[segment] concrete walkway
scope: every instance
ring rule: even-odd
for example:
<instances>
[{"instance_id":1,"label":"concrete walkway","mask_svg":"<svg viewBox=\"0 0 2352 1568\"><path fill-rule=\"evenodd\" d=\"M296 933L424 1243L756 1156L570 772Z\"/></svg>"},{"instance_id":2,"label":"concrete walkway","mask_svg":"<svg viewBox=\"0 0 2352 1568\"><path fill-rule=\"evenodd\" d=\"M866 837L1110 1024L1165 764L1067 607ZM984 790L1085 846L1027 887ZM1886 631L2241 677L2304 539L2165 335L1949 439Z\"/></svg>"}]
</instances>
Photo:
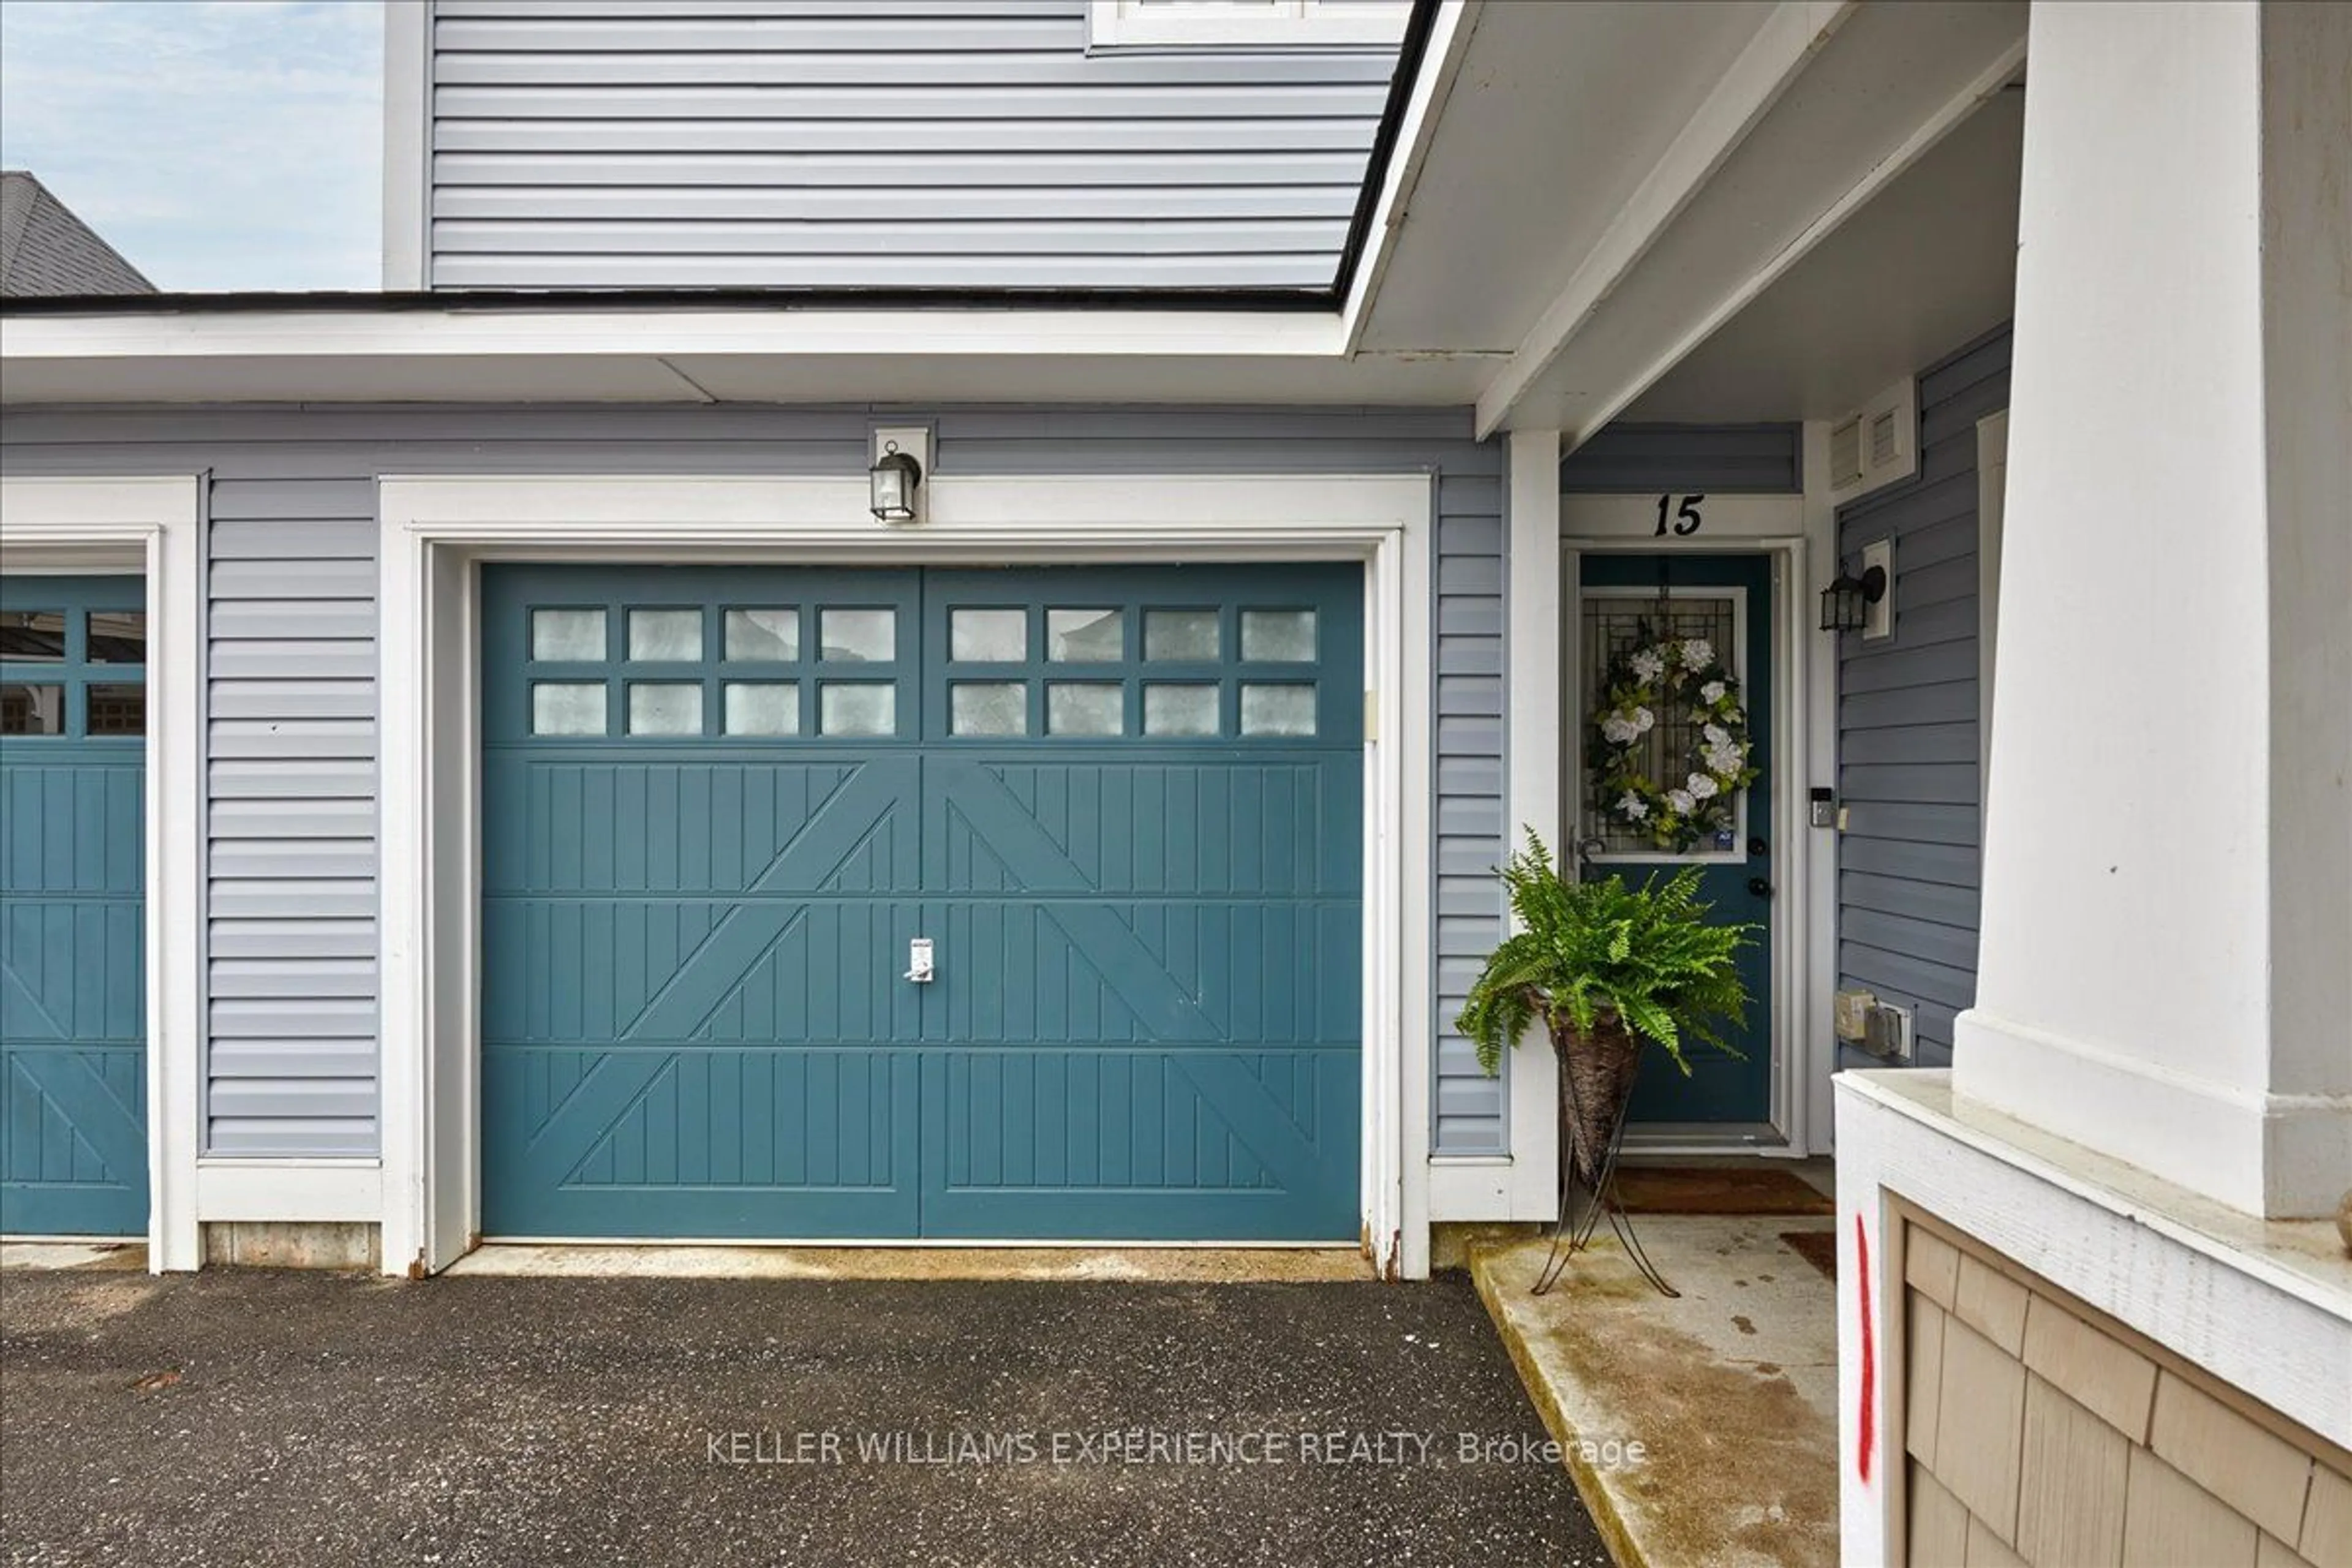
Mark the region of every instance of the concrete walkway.
<instances>
[{"instance_id":1,"label":"concrete walkway","mask_svg":"<svg viewBox=\"0 0 2352 1568\"><path fill-rule=\"evenodd\" d=\"M162 1279L110 1269L0 1273L0 1557L12 1563L247 1564L1606 1564L1607 1555L1467 1280L1270 1284L458 1277L426 1282L224 1269Z\"/></svg>"},{"instance_id":2,"label":"concrete walkway","mask_svg":"<svg viewBox=\"0 0 2352 1568\"><path fill-rule=\"evenodd\" d=\"M1609 1236L1570 1263L1559 1286L1540 1298L1531 1293L1549 1252L1545 1241L1517 1241L1475 1248L1472 1275L1551 1431L1565 1447L1579 1485L1623 1568L1832 1568L1838 1561L1836 1310L1833 1282L1784 1238L1794 1234L1834 1237L1834 1219L1822 1216L1642 1215L1635 1221L1645 1250L1681 1298L1657 1295Z\"/></svg>"}]
</instances>

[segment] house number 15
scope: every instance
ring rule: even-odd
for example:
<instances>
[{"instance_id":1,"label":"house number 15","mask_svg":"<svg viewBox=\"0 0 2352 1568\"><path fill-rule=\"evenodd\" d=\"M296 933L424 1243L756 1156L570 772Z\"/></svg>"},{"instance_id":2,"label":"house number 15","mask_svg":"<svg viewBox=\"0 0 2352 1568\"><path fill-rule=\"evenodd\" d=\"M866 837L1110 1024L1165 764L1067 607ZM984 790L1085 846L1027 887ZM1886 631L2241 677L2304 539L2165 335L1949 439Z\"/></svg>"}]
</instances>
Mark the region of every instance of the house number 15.
<instances>
[{"instance_id":1,"label":"house number 15","mask_svg":"<svg viewBox=\"0 0 2352 1568\"><path fill-rule=\"evenodd\" d=\"M1681 496L1679 507L1669 512L1676 497L1662 493L1657 500L1657 520L1653 537L1664 537L1669 531L1677 536L1689 536L1699 531L1703 521L1698 506L1706 499L1703 493Z\"/></svg>"}]
</instances>

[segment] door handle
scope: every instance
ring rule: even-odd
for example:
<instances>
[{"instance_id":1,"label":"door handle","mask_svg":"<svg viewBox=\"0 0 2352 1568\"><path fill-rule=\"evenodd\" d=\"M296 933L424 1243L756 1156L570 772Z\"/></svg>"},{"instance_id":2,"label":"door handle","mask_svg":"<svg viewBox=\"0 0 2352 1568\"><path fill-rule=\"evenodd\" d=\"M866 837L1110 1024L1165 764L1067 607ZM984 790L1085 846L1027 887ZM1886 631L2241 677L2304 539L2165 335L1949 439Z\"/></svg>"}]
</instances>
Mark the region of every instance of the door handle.
<instances>
[{"instance_id":1,"label":"door handle","mask_svg":"<svg viewBox=\"0 0 2352 1568\"><path fill-rule=\"evenodd\" d=\"M935 977L934 948L932 940L926 937L916 937L909 941L909 967L903 978L918 984L930 984Z\"/></svg>"},{"instance_id":2,"label":"door handle","mask_svg":"<svg viewBox=\"0 0 2352 1568\"><path fill-rule=\"evenodd\" d=\"M1749 878L1747 884L1748 890L1751 895L1759 898L1769 898L1774 891L1772 884L1763 877Z\"/></svg>"}]
</instances>

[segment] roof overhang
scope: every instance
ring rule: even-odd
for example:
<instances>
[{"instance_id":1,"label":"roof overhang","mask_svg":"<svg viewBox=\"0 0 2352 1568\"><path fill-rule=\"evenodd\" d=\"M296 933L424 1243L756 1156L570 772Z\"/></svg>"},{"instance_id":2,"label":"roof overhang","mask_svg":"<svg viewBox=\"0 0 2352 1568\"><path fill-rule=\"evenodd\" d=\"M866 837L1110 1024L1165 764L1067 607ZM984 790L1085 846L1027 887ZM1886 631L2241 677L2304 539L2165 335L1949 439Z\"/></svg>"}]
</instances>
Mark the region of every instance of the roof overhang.
<instances>
[{"instance_id":1,"label":"roof overhang","mask_svg":"<svg viewBox=\"0 0 2352 1568\"><path fill-rule=\"evenodd\" d=\"M1749 0L1675 5L1428 0L1418 8L1342 275L1329 294L1156 297L448 294L128 300L0 313L0 401L14 404L457 401L1234 403L1475 405L1480 430L1558 427L1571 448L1635 401L2018 76L2025 49L2025 0Z\"/></svg>"}]
</instances>

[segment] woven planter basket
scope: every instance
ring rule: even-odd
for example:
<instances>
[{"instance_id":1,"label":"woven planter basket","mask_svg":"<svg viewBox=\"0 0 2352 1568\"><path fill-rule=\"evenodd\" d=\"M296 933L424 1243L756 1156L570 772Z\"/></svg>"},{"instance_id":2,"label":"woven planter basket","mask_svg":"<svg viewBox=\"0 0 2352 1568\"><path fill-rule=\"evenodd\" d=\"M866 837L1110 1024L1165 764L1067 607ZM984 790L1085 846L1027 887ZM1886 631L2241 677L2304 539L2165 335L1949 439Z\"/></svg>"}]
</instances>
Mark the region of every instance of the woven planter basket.
<instances>
[{"instance_id":1,"label":"woven planter basket","mask_svg":"<svg viewBox=\"0 0 2352 1568\"><path fill-rule=\"evenodd\" d=\"M1641 1040L1614 1016L1597 1019L1593 1029L1580 1032L1563 1021L1552 1028L1552 1042L1559 1063L1561 1123L1567 1133L1571 1171L1589 1191L1598 1193L1611 1148L1624 1118L1640 1064Z\"/></svg>"}]
</instances>

